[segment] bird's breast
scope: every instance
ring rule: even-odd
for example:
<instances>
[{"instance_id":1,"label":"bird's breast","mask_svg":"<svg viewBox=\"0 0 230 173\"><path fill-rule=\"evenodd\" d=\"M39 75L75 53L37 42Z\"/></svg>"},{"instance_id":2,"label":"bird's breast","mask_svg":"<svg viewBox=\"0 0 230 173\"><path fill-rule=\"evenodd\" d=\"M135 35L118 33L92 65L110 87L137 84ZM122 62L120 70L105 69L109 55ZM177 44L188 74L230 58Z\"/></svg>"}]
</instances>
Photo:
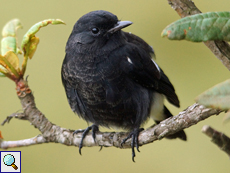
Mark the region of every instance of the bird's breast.
<instances>
[{"instance_id":1,"label":"bird's breast","mask_svg":"<svg viewBox=\"0 0 230 173\"><path fill-rule=\"evenodd\" d=\"M123 74L121 69L119 69L119 62L111 62L107 56L97 57L81 56L81 58L77 57L71 60L66 64L68 71L68 76L70 82L71 80L73 86L75 85L79 94L90 104L99 104L102 102L106 102L106 99L109 99L109 101L117 100L120 91L124 90L124 84L125 74Z\"/></svg>"},{"instance_id":2,"label":"bird's breast","mask_svg":"<svg viewBox=\"0 0 230 173\"><path fill-rule=\"evenodd\" d=\"M84 56L79 59L75 58L65 64L66 68L64 77L70 78L66 80L71 84L69 85L76 90L86 110L90 110L91 114L86 114L82 117L86 120L99 125L108 126L113 125L125 128L132 128L141 124L146 120L149 114L149 107L151 100L151 91L143 87L131 79L123 70L121 66L122 61L117 56L112 59L106 58L108 57L96 58L84 59Z\"/></svg>"}]
</instances>

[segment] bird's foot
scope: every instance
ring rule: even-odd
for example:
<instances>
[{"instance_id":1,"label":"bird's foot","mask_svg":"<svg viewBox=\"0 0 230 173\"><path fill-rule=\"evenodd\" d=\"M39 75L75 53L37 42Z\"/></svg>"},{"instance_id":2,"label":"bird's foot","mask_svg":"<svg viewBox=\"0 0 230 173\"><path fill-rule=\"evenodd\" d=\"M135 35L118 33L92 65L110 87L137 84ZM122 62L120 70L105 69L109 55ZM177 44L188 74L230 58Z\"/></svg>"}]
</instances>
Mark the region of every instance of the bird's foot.
<instances>
[{"instance_id":1,"label":"bird's foot","mask_svg":"<svg viewBox=\"0 0 230 173\"><path fill-rule=\"evenodd\" d=\"M81 130L75 130L73 133L73 135L78 133L82 133L82 137L81 141L79 145L79 152L81 156L81 150L83 146L83 141L86 136L89 132L91 129L92 131L92 136L94 140L95 144L96 142L96 132L100 131L99 130L98 126L94 124L90 126L85 129Z\"/></svg>"},{"instance_id":2,"label":"bird's foot","mask_svg":"<svg viewBox=\"0 0 230 173\"><path fill-rule=\"evenodd\" d=\"M122 140L121 145L122 146L128 139L132 138L131 144L132 152L132 158L133 162L135 162L134 158L135 156L135 152L134 147L136 147L137 151L140 152L139 149L139 144L138 137L140 132L144 130L143 128L135 128L134 130L130 132L128 136L124 139Z\"/></svg>"}]
</instances>

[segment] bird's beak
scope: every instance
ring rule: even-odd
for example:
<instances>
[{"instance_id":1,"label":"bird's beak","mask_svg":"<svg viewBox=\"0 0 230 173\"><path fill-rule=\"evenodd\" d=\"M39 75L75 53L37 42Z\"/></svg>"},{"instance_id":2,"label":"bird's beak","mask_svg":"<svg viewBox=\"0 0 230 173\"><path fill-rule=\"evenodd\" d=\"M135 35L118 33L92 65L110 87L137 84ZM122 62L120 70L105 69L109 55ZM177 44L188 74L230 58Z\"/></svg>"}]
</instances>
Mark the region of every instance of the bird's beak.
<instances>
[{"instance_id":1,"label":"bird's beak","mask_svg":"<svg viewBox=\"0 0 230 173\"><path fill-rule=\"evenodd\" d=\"M122 29L123 28L124 28L132 24L132 22L130 21L118 21L116 25L112 28L109 30L108 29L108 33L111 33L112 34L117 31Z\"/></svg>"}]
</instances>

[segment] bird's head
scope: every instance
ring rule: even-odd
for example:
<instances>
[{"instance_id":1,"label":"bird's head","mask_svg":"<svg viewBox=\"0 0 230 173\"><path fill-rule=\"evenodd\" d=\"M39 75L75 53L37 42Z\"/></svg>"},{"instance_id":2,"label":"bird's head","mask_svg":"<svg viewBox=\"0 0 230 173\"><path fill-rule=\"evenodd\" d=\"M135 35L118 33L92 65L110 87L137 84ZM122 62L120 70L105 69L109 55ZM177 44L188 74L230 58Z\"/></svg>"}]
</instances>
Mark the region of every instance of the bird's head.
<instances>
[{"instance_id":1,"label":"bird's head","mask_svg":"<svg viewBox=\"0 0 230 173\"><path fill-rule=\"evenodd\" d=\"M100 10L98 11L93 11L82 16L76 23L73 28L73 30L70 36L66 46L66 52L72 51L76 51L78 53L92 53L90 52L96 53L100 48L100 52L106 51L110 51L120 45L125 40L122 38L121 29L128 26L132 24L132 22L128 21L118 21L117 16L109 12Z\"/></svg>"}]
</instances>

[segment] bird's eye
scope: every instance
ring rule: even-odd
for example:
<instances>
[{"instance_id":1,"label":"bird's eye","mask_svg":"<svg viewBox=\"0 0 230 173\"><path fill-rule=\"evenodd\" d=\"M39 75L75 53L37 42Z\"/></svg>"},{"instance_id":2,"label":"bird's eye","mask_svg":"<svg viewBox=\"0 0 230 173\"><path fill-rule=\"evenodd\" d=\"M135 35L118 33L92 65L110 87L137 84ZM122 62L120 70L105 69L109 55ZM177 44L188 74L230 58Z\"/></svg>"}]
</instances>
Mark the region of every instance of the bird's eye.
<instances>
[{"instance_id":1,"label":"bird's eye","mask_svg":"<svg viewBox=\"0 0 230 173\"><path fill-rule=\"evenodd\" d=\"M93 34L98 34L99 33L99 29L95 27L96 28L92 28L92 30L91 30Z\"/></svg>"}]
</instances>

